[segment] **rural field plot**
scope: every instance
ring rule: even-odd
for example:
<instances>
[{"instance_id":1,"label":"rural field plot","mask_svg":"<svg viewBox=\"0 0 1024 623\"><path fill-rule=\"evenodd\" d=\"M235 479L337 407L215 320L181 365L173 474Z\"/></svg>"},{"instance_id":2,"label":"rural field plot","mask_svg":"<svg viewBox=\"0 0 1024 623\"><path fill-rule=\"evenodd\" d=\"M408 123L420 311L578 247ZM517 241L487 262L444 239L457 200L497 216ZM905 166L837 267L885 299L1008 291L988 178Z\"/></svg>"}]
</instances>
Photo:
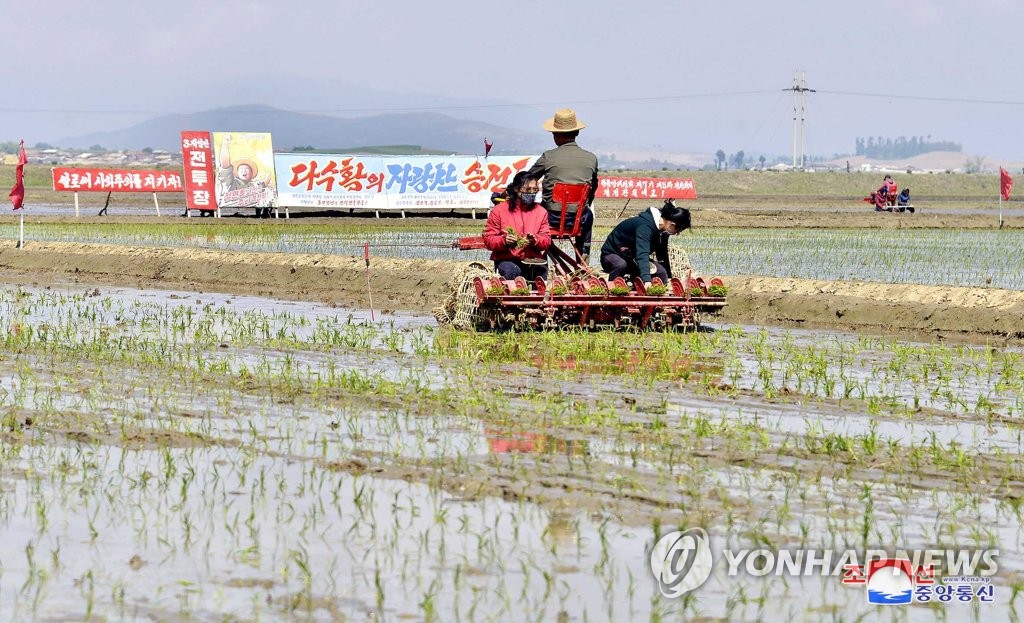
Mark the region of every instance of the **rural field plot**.
<instances>
[{"instance_id":1,"label":"rural field plot","mask_svg":"<svg viewBox=\"0 0 1024 623\"><path fill-rule=\"evenodd\" d=\"M754 275L776 277L995 288L1024 291L1024 263L1018 250L1024 247L1024 230L901 229L698 228L672 239L684 248L697 269L709 275ZM31 239L45 241L100 243L122 245L317 254L362 257L365 244L369 244L372 257L468 261L487 261L489 251L460 251L452 246L460 236L479 235L484 227L482 221L444 228L361 225L324 227L300 225L285 229L248 224L206 225L42 223L30 228ZM0 227L0 237L18 237L13 226ZM598 226L595 232L595 247L608 231Z\"/></svg>"},{"instance_id":2,"label":"rural field plot","mask_svg":"<svg viewBox=\"0 0 1024 623\"><path fill-rule=\"evenodd\" d=\"M2 447L0 454L0 525L6 538L0 561L0 615L3 619L360 620L728 620L791 619L982 620L1015 614L1022 585L1020 467L1024 353L1018 348L911 343L895 338L739 326L687 334L478 334L441 330L423 316L388 316L384 323L319 305L240 296L117 289L7 289L0 291ZM898 609L866 606L864 589L842 585L839 577L729 577L720 565L703 588L678 600L662 599L650 571L649 553L660 532L704 526L717 546L737 548L879 548L952 547L1000 549L993 603L934 603Z\"/></svg>"}]
</instances>

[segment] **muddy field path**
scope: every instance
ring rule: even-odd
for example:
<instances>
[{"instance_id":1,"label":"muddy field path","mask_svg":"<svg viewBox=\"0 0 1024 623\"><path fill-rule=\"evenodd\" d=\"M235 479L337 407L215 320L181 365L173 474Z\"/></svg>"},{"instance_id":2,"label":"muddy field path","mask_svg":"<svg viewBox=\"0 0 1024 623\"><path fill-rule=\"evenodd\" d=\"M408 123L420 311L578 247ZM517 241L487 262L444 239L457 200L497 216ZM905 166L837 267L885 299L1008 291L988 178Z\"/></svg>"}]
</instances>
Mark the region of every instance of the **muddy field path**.
<instances>
[{"instance_id":1,"label":"muddy field path","mask_svg":"<svg viewBox=\"0 0 1024 623\"><path fill-rule=\"evenodd\" d=\"M75 283L253 295L322 302L346 308L365 309L369 306L365 262L360 258L318 254L277 253L32 241L20 250L13 241L0 242L0 267L8 281L46 287ZM740 276L727 277L730 290L727 307L718 320L731 324L767 324L882 332L911 332L922 335L958 336L971 340L1020 340L1024 335L1024 293L992 288L973 288ZM445 281L464 263L442 260L411 260L375 257L368 270L374 305L379 312L404 311L427 313L446 296Z\"/></svg>"}]
</instances>

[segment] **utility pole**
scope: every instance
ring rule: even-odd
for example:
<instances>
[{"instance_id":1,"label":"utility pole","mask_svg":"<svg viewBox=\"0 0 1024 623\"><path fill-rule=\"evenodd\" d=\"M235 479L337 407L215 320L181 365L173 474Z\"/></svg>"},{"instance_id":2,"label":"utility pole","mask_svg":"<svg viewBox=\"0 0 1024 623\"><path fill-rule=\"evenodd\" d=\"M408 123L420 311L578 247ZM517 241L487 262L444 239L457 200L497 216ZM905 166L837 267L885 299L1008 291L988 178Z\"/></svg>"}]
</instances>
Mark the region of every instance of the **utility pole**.
<instances>
[{"instance_id":1,"label":"utility pole","mask_svg":"<svg viewBox=\"0 0 1024 623\"><path fill-rule=\"evenodd\" d=\"M805 71L794 72L793 86L782 91L792 91L793 95L793 152L792 165L795 169L798 165L802 170L805 165L805 157L806 93L813 93L817 91L807 88ZM799 127L797 123L798 118L799 109ZM798 156L798 141L799 143L799 159Z\"/></svg>"}]
</instances>

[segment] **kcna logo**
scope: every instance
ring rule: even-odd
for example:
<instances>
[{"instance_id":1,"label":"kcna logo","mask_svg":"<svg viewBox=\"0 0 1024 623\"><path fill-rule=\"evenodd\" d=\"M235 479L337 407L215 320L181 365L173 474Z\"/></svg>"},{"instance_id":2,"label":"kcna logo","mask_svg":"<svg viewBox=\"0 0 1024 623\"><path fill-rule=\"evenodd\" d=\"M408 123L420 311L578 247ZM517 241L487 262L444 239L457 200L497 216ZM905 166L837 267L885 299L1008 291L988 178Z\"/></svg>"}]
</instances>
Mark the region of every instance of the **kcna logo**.
<instances>
[{"instance_id":1,"label":"kcna logo","mask_svg":"<svg viewBox=\"0 0 1024 623\"><path fill-rule=\"evenodd\" d=\"M702 528L691 528L684 531L675 531L662 536L657 542L651 552L650 557L651 570L663 596L670 598L676 598L701 586L711 574L713 562L707 533Z\"/></svg>"}]
</instances>

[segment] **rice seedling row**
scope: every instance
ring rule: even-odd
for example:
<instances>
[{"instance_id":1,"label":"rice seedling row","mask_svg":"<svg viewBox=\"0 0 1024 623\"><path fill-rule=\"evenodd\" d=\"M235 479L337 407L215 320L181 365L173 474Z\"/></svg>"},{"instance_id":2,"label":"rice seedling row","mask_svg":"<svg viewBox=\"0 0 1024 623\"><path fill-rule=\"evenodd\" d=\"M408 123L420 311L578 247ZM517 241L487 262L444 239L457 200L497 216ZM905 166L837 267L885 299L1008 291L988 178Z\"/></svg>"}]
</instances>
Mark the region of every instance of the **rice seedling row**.
<instances>
[{"instance_id":1,"label":"rice seedling row","mask_svg":"<svg viewBox=\"0 0 1024 623\"><path fill-rule=\"evenodd\" d=\"M1020 393L1024 368L1019 350L909 343L894 339L738 328L691 334L470 334L439 330L420 319L395 318L383 323L321 307L223 295L7 289L0 292L3 446L0 456L0 522L8 539L0 552L0 610L11 617L120 618L417 618L428 620L688 620L698 616L750 619L769 616L857 618L864 596L829 579L713 578L697 599L661 600L648 575L645 550L664 526L706 525L722 543L779 547L804 544L858 546L955 544L1000 547L1001 608L1011 608L1021 582L1019 468ZM960 607L949 616L980 620L985 612ZM933 614L911 611L909 621Z\"/></svg>"}]
</instances>

